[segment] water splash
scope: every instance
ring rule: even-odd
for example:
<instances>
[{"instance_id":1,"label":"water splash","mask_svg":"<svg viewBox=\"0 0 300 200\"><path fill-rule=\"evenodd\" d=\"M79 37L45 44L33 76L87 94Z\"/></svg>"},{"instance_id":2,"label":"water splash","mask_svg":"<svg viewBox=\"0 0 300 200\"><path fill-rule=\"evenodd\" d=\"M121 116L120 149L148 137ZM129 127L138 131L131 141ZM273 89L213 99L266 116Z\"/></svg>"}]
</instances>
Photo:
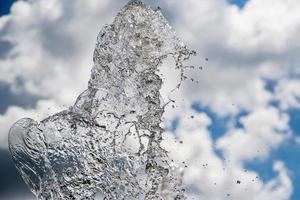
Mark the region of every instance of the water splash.
<instances>
[{"instance_id":1,"label":"water splash","mask_svg":"<svg viewBox=\"0 0 300 200\"><path fill-rule=\"evenodd\" d=\"M184 191L181 181L181 172L171 161L166 150L161 147L163 129L161 125L165 107L169 102L162 102L160 91L162 84L162 79L158 74L159 67L167 57L172 57L175 62L174 70L179 70L181 79L175 88L179 88L182 81L186 79L185 68L182 63L196 52L191 51L182 43L159 10L155 11L140 1L136 0L130 2L120 11L111 25L105 26L98 36L94 56L94 65L88 87L77 99L75 104L69 109L56 114L38 123L28 118L20 120L13 125L9 134L9 147L16 165L24 180L38 199L71 199L95 199L96 191L100 190L106 199L145 199L149 200L164 199L185 199Z\"/></svg>"}]
</instances>

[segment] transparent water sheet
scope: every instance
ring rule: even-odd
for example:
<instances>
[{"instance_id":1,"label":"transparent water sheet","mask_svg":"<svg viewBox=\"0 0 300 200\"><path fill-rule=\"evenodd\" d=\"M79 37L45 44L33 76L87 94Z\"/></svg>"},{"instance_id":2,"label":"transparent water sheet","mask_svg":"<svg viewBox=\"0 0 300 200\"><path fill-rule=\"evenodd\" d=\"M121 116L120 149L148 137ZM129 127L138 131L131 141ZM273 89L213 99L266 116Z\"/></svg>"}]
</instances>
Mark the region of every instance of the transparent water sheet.
<instances>
[{"instance_id":1,"label":"transparent water sheet","mask_svg":"<svg viewBox=\"0 0 300 200\"><path fill-rule=\"evenodd\" d=\"M102 192L105 199L145 199L149 200L164 199L186 199L182 182L182 170L173 164L166 151L161 145L163 129L161 125L165 107L170 102L162 102L160 91L163 81L157 72L163 61L168 57L172 57L175 62L174 69L180 72L181 80L174 88L179 88L182 81L186 79L184 61L196 53L187 48L178 37L159 10L154 10L149 6L138 0L129 2L117 15L113 23L104 27L98 35L94 56L94 64L88 87L77 99L74 105L69 109L56 114L40 122L27 118L20 120L13 125L9 134L9 147L17 168L25 181L37 198L41 200L52 199L95 199L97 190Z\"/></svg>"}]
</instances>

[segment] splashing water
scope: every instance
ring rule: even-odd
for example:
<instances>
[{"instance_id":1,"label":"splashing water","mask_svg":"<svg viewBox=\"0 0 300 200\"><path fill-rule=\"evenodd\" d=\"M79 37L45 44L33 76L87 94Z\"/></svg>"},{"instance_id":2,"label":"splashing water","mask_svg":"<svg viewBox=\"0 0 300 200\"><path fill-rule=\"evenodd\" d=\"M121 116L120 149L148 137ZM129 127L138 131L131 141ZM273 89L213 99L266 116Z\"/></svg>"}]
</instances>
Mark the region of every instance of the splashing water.
<instances>
[{"instance_id":1,"label":"splashing water","mask_svg":"<svg viewBox=\"0 0 300 200\"><path fill-rule=\"evenodd\" d=\"M94 56L94 65L89 83L88 89L81 94L71 108L56 114L38 123L29 118L21 119L12 126L9 135L9 147L16 165L24 180L38 199L62 199L66 200L83 199L95 199L96 191L100 190L106 199L145 199L149 200L164 199L185 199L180 170L173 165L166 150L161 147L163 129L161 126L164 109L168 102L164 104L161 99L160 90L162 86L162 78L157 74L159 67L167 57L172 57L176 64L173 68L181 73L181 80L176 87L177 89L186 77L182 62L195 53L187 48L176 35L159 10L155 11L140 1L136 0L130 2L120 11L111 25L105 26L98 36Z\"/></svg>"}]
</instances>

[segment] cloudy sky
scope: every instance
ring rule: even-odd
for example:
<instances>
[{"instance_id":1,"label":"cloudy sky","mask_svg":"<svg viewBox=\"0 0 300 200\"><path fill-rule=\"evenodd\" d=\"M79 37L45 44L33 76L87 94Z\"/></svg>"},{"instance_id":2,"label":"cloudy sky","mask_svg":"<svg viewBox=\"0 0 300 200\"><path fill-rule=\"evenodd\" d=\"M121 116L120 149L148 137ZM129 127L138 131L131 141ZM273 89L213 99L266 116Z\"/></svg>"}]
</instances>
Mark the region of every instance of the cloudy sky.
<instances>
[{"instance_id":1,"label":"cloudy sky","mask_svg":"<svg viewBox=\"0 0 300 200\"><path fill-rule=\"evenodd\" d=\"M160 6L164 14L186 44L197 51L198 55L193 61L204 69L190 75L199 81L199 84L185 83L178 95L184 99L176 108L168 110L165 116L165 120L168 131L165 135L165 147L176 152L172 156L179 160L184 160L188 165L183 181L188 187L189 199L221 200L225 199L240 200L300 200L300 55L300 4L299 0L166 0L147 0L154 7ZM18 1L0 0L0 7L0 200L20 200L33 199L13 166L7 148L7 134L10 126L17 120L23 117L28 117L39 120L58 111L69 107L80 93L86 88L92 65L92 56L97 35L103 25L111 22L118 11L125 4L126 0L22 0ZM183 144L171 143L173 137L183 140Z\"/></svg>"}]
</instances>

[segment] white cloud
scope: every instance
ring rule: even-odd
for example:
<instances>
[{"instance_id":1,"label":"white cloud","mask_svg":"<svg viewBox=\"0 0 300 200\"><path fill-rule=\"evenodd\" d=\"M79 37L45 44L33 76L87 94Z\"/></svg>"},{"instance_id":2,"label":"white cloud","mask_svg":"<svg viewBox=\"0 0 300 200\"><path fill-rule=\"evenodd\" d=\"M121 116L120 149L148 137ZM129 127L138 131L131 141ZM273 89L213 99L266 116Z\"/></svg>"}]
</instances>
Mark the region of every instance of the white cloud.
<instances>
[{"instance_id":1,"label":"white cloud","mask_svg":"<svg viewBox=\"0 0 300 200\"><path fill-rule=\"evenodd\" d=\"M300 65L299 57L296 52L298 52L300 44L299 32L300 22L299 11L300 3L296 0L283 1L281 0L253 0L249 1L245 8L241 10L234 6L230 6L224 1L213 1L209 0L199 1L192 0L182 1L173 1L171 5L174 10L175 16L175 26L182 38L199 52L200 58L208 57L210 62L196 61L197 64L204 66L204 70L196 75L199 81L197 88L189 86L185 96L188 95L205 103L221 114L237 112L237 109L232 107L231 104L235 104L239 111L241 109L249 110L266 104L270 98L268 92L264 90L261 77L267 78L289 73L293 70L293 73L299 73Z\"/></svg>"},{"instance_id":2,"label":"white cloud","mask_svg":"<svg viewBox=\"0 0 300 200\"><path fill-rule=\"evenodd\" d=\"M288 123L289 119L287 115L281 113L276 109L272 107L267 107L269 108L258 109L254 111L247 116L241 119L241 124L245 127L242 129L233 129L228 131L227 135L218 140L217 145L218 148L222 149L224 156L237 164L241 162L248 160L261 159L266 159L271 150L279 148L277 147L290 136L289 131Z\"/></svg>"},{"instance_id":3,"label":"white cloud","mask_svg":"<svg viewBox=\"0 0 300 200\"><path fill-rule=\"evenodd\" d=\"M163 145L169 150L172 158L180 164L189 166L185 169L184 182L187 186L187 191L189 198L213 200L222 200L228 198L239 200L240 199L250 200L254 199L263 200L270 200L274 199L283 200L289 199L293 188L287 170L282 162L274 161L274 171L278 174L266 183L258 178L260 176L254 171L245 170L245 164L246 158L254 152L255 156L260 157L261 155L257 154L255 147L253 149L252 145L256 146L257 142L252 140L244 141L250 137L231 138L227 140L231 143L224 147L232 150L233 156L225 154L225 161L215 153L216 147L210 136L207 126L210 124L210 120L205 113L197 113L188 109L181 113L180 118L180 123L176 131L176 135L173 133L166 133ZM269 153L271 149L267 147L272 143L278 144L278 140L274 142L266 140L262 141L266 144L260 144L262 148L268 148L264 151ZM254 115L263 114L258 111L244 120L250 125ZM265 122L260 124L266 129L269 129L271 125L264 118ZM272 114L277 111L260 111L266 114ZM286 126L280 122L277 128L281 129ZM277 133L268 133L273 140ZM278 122L277 116L274 116L275 122ZM240 143L240 146L235 145L232 143ZM184 160L184 164L180 163ZM255 136L252 137L255 140Z\"/></svg>"},{"instance_id":4,"label":"white cloud","mask_svg":"<svg viewBox=\"0 0 300 200\"><path fill-rule=\"evenodd\" d=\"M298 79L283 79L281 80L280 80L277 87L276 88L276 97L275 97L280 103L281 108L285 110L289 108L300 108L300 80Z\"/></svg>"},{"instance_id":5,"label":"white cloud","mask_svg":"<svg viewBox=\"0 0 300 200\"><path fill-rule=\"evenodd\" d=\"M24 89L29 93L38 94L50 98L54 98L69 104L75 99L77 95L87 87L87 83L92 65L92 56L97 34L105 22L111 22L113 15L113 11L109 12L112 5L116 6L119 4L106 1L97 1L91 0L83 1L66 1L51 0L47 1L19 1L14 4L3 29L4 34L3 38L13 43L14 47L10 54L9 59L0 61L1 66L0 71L0 80L8 83L18 89L18 80L22 80Z\"/></svg>"},{"instance_id":6,"label":"white cloud","mask_svg":"<svg viewBox=\"0 0 300 200\"><path fill-rule=\"evenodd\" d=\"M60 111L67 108L64 106L59 106L57 102L50 100L43 100L39 101L36 108L34 109L29 109L29 110L15 106L10 106L6 112L5 111L4 115L0 115L0 125L1 129L0 140L0 148L7 148L8 146L7 136L10 128L17 120L28 117L32 118L36 120L42 120L47 117Z\"/></svg>"},{"instance_id":7,"label":"white cloud","mask_svg":"<svg viewBox=\"0 0 300 200\"><path fill-rule=\"evenodd\" d=\"M10 85L13 93L21 92L36 95L48 99L48 101L42 100L39 101L37 108L29 110L18 107L11 107L4 113L0 116L1 131L0 140L0 147L7 148L7 135L9 128L14 122L22 117L35 117L36 113L40 113L50 107L62 105L72 105L79 94L87 88L87 84L93 64L92 59L93 52L97 35L103 25L112 21L114 14L121 6L121 2L98 1L93 0L79 1L41 0L43 1L18 1L13 4L10 15L0 18L0 39L7 40L13 44L13 49L8 53L8 57L0 60L0 81ZM113 11L111 7L115 7Z\"/></svg>"}]
</instances>

